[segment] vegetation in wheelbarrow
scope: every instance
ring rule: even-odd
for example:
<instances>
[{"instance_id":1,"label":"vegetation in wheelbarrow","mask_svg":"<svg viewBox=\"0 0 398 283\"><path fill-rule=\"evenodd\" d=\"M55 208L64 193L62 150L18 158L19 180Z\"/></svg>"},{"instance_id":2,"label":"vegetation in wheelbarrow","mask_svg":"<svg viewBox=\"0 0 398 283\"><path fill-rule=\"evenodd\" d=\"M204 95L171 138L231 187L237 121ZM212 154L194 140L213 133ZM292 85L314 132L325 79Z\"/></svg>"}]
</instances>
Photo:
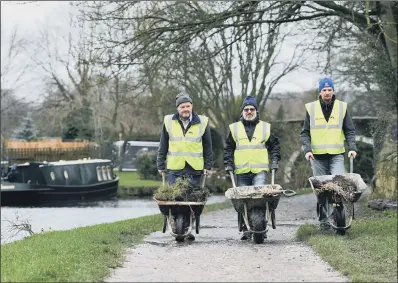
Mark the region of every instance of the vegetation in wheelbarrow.
<instances>
[{"instance_id":1,"label":"vegetation in wheelbarrow","mask_svg":"<svg viewBox=\"0 0 398 283\"><path fill-rule=\"evenodd\" d=\"M167 185L169 184L162 185L155 191L154 196L157 200L168 201L181 201L196 202L200 202L205 201L210 194L209 190L205 187L203 188L195 187L190 184L189 180L181 178L177 178L176 182L172 185Z\"/></svg>"},{"instance_id":2,"label":"vegetation in wheelbarrow","mask_svg":"<svg viewBox=\"0 0 398 283\"><path fill-rule=\"evenodd\" d=\"M234 188L230 188L226 193L225 195L230 199L241 198L266 197L279 196L282 194L282 189L280 185L271 185L251 186Z\"/></svg>"},{"instance_id":3,"label":"vegetation in wheelbarrow","mask_svg":"<svg viewBox=\"0 0 398 283\"><path fill-rule=\"evenodd\" d=\"M349 201L353 201L355 198L355 193L357 190L357 185L355 181L345 176L339 175L335 175L331 181L320 181L315 176L312 182L312 183L316 192L319 193L325 191L334 191L340 195L346 200Z\"/></svg>"}]
</instances>

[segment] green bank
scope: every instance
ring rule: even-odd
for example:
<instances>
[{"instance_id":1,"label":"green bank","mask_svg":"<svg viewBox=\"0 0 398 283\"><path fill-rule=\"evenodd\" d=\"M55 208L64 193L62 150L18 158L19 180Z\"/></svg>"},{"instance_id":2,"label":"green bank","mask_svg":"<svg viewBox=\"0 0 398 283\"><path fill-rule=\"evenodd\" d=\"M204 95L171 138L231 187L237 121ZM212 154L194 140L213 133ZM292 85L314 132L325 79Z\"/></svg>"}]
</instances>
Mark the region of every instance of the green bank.
<instances>
[{"instance_id":1,"label":"green bank","mask_svg":"<svg viewBox=\"0 0 398 283\"><path fill-rule=\"evenodd\" d=\"M312 225L304 225L299 228L297 234L298 239L306 242L316 250L320 257L329 263L333 268L349 278L353 282L397 282L397 211L374 212L368 211L362 219L354 220L353 224L346 236L338 236L332 232L324 232L319 230L318 226Z\"/></svg>"},{"instance_id":2,"label":"green bank","mask_svg":"<svg viewBox=\"0 0 398 283\"><path fill-rule=\"evenodd\" d=\"M54 231L33 235L23 240L13 242L1 246L1 282L98 282L104 280L109 274L109 269L122 266L125 249L141 243L146 235L162 229L162 214L158 214L127 220L64 231ZM204 213L215 210L230 208L230 201L206 205Z\"/></svg>"}]
</instances>

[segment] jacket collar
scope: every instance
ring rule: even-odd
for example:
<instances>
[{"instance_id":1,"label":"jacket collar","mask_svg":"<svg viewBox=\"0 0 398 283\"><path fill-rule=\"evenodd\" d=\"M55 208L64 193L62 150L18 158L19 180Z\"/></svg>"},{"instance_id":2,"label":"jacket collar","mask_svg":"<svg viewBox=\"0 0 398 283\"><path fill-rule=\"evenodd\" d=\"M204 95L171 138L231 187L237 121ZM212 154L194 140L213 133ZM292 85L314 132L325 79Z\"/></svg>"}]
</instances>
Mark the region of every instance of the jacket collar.
<instances>
[{"instance_id":1,"label":"jacket collar","mask_svg":"<svg viewBox=\"0 0 398 283\"><path fill-rule=\"evenodd\" d=\"M200 119L198 115L193 110L192 114L192 118L191 123L192 125L196 124L200 124ZM179 120L179 116L178 112L173 115L172 120Z\"/></svg>"},{"instance_id":2,"label":"jacket collar","mask_svg":"<svg viewBox=\"0 0 398 283\"><path fill-rule=\"evenodd\" d=\"M321 95L319 95L319 99L318 97L320 103L322 107L328 106L328 107L334 104L335 99L336 101L336 97L337 96L333 95L331 100L330 103L325 103L322 99Z\"/></svg>"}]
</instances>

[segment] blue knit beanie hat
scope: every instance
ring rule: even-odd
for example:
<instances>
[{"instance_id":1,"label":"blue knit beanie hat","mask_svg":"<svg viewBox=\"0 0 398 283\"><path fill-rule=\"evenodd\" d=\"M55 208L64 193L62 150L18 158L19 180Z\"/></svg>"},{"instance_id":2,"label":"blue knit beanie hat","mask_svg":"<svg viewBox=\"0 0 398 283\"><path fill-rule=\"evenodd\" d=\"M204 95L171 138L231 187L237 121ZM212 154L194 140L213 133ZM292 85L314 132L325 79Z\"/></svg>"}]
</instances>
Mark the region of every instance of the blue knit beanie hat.
<instances>
[{"instance_id":1,"label":"blue knit beanie hat","mask_svg":"<svg viewBox=\"0 0 398 283\"><path fill-rule=\"evenodd\" d=\"M322 89L327 87L331 87L334 91L334 84L332 80L333 79L331 79L327 77L322 79L319 81L319 85L318 90L320 93Z\"/></svg>"},{"instance_id":2,"label":"blue knit beanie hat","mask_svg":"<svg viewBox=\"0 0 398 283\"><path fill-rule=\"evenodd\" d=\"M258 107L255 97L251 96L247 96L244 100L242 104L242 112L244 108L245 107L249 105L254 106L258 111Z\"/></svg>"}]
</instances>

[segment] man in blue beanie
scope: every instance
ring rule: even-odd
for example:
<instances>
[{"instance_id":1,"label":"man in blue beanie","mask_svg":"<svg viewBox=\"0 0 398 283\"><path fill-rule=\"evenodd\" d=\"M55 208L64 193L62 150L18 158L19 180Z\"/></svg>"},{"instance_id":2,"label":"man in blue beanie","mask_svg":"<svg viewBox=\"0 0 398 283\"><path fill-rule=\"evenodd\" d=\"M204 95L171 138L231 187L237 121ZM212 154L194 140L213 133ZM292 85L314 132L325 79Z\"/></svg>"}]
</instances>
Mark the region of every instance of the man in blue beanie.
<instances>
[{"instance_id":1,"label":"man in blue beanie","mask_svg":"<svg viewBox=\"0 0 398 283\"><path fill-rule=\"evenodd\" d=\"M302 128L301 135L302 148L307 160L313 160L312 165L313 176L327 175L344 174L344 154L345 150L344 143L344 139L347 143L348 147L348 158L355 158L356 154L355 127L347 108L347 103L337 100L334 93L334 82L329 78L324 78L320 80L318 89L319 93L319 99L305 105L306 109L306 117ZM327 222L329 215L327 215L326 198L322 193L318 198L317 210L322 229L329 229ZM338 233L345 233L343 231Z\"/></svg>"},{"instance_id":2,"label":"man in blue beanie","mask_svg":"<svg viewBox=\"0 0 398 283\"><path fill-rule=\"evenodd\" d=\"M254 96L247 96L243 101L240 120L228 126L230 130L227 136L224 151L224 163L226 172L234 171L237 177L237 186L265 185L270 168L276 171L278 168L278 162L280 159L280 146L279 139L271 131L271 125L259 119L258 105ZM241 240L248 240L252 235L247 232L247 227L244 225ZM239 213L237 217L242 217ZM271 160L268 159L270 154Z\"/></svg>"}]
</instances>

